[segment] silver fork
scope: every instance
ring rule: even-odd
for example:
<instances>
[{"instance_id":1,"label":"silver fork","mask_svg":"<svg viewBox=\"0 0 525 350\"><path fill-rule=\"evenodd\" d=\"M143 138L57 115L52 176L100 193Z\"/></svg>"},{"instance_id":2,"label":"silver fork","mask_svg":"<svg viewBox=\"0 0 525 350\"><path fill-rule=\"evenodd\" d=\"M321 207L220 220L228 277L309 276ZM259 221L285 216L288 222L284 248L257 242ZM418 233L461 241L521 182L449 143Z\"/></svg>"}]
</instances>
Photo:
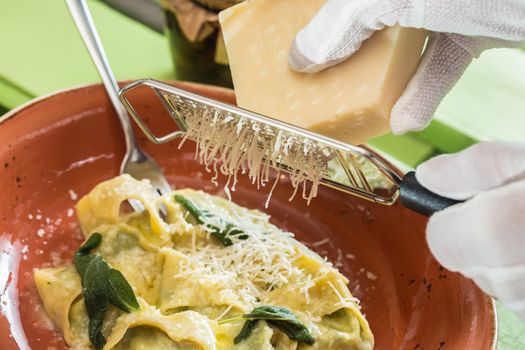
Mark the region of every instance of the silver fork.
<instances>
[{"instance_id":1,"label":"silver fork","mask_svg":"<svg viewBox=\"0 0 525 350\"><path fill-rule=\"evenodd\" d=\"M126 110L119 100L118 93L118 86L107 59L88 7L85 0L66 0L67 5L76 26L104 84L106 91L117 114L124 132L126 147L126 153L121 164L120 173L126 173L137 179L149 179L156 190L161 194L169 192L171 188L156 161L144 152L136 143L130 119ZM131 200L130 203L134 210L139 211L144 209L140 202Z\"/></svg>"}]
</instances>

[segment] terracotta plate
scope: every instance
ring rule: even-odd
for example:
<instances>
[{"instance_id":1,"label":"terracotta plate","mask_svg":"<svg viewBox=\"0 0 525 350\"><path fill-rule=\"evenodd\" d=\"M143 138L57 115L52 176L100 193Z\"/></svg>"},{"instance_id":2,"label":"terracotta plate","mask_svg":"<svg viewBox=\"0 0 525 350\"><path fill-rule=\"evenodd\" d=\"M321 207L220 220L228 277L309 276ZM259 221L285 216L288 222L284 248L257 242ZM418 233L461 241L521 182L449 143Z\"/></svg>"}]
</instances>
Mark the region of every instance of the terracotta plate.
<instances>
[{"instance_id":1,"label":"terracotta plate","mask_svg":"<svg viewBox=\"0 0 525 350\"><path fill-rule=\"evenodd\" d=\"M73 210L76 200L98 183L117 175L123 152L123 137L102 86L89 86L58 93L35 101L5 116L0 126L0 322L0 347L4 350L30 347L34 349L65 349L65 344L43 313L32 278L32 269L37 266L54 266L70 262L73 252L81 240ZM360 200L324 187L310 206L298 198L289 203L290 186L282 182L275 191L268 211L276 224L295 233L300 240L311 243L330 238L330 242L314 246L317 251L328 256L350 280L351 291L359 298L376 338L377 349L492 349L495 345L496 326L493 302L469 280L443 269L431 256L424 240L425 218L399 206L385 207ZM221 187L212 186L209 175L194 160L194 146L190 141L179 151L177 142L159 146L151 144L138 134L143 147L157 159L173 184L180 188L188 186L204 189L212 193L221 193ZM258 191L246 178L242 178L233 199L244 206L263 209L268 189ZM136 96L141 111L151 116L150 124L158 131L167 131L165 116L151 95ZM188 89L233 103L234 98L230 90L183 84Z\"/></svg>"}]
</instances>

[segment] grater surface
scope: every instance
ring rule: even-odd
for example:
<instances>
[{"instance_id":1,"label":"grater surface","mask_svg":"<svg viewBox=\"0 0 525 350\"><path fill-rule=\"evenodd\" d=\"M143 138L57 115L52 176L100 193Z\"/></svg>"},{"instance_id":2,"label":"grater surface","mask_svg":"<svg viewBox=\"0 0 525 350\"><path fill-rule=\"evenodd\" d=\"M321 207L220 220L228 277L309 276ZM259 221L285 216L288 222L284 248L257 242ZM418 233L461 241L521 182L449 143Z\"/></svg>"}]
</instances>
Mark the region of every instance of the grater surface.
<instances>
[{"instance_id":1,"label":"grater surface","mask_svg":"<svg viewBox=\"0 0 525 350\"><path fill-rule=\"evenodd\" d=\"M347 144L331 138L225 103L180 89L152 79L144 79L133 82L120 90L119 96L125 107L149 140L157 144L161 144L180 138L183 144L187 138L197 142L197 153L201 162L208 167L219 166L221 172L232 175L240 166L242 173L247 172L253 182L263 186L269 181L270 176L269 167L288 173L296 191L305 179L315 184L317 180L321 184L380 204L391 205L395 203L399 194L398 187L401 179L389 165L366 148ZM137 113L127 95L132 90L145 87L153 90L162 102L174 123L178 126L178 130L161 136L155 135L144 122L144 118ZM303 185L303 197L310 199L315 196L317 189L314 184L306 193L306 185Z\"/></svg>"}]
</instances>

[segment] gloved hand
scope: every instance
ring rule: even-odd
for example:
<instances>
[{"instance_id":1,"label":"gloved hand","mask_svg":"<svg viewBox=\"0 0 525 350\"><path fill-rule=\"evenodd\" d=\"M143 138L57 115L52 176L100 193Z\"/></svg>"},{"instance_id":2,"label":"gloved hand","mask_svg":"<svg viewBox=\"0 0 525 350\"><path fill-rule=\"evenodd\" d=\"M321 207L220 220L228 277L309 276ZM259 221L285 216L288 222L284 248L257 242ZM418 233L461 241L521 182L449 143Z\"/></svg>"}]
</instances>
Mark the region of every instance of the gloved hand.
<instances>
[{"instance_id":1,"label":"gloved hand","mask_svg":"<svg viewBox=\"0 0 525 350\"><path fill-rule=\"evenodd\" d=\"M358 50L362 43L376 31L397 24L405 27L424 28L432 32L428 45L417 70L404 92L392 109L390 121L392 131L397 134L412 130L419 130L427 126L440 102L456 83L474 57L478 57L484 49L499 47L511 47L521 45L525 38L525 1L520 0L369 0L329 0L305 28L298 33L290 51L289 62L291 68L300 72L316 72L345 60Z\"/></svg>"},{"instance_id":2,"label":"gloved hand","mask_svg":"<svg viewBox=\"0 0 525 350\"><path fill-rule=\"evenodd\" d=\"M466 201L434 214L429 220L426 233L428 244L432 253L443 266L450 270L459 272L475 281L478 286L488 294L497 298L507 307L514 311L525 321L525 143L488 142L475 145L457 154L439 156L424 163L416 169L416 177L421 184L432 192L447 197Z\"/></svg>"}]
</instances>

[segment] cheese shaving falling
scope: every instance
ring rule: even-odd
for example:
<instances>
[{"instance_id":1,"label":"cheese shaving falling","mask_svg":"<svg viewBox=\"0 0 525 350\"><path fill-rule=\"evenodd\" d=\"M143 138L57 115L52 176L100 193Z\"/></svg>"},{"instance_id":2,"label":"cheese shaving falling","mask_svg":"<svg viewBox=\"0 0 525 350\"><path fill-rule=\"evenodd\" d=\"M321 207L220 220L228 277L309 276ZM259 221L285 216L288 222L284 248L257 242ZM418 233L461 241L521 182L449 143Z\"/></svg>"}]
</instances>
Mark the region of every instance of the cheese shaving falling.
<instances>
[{"instance_id":1,"label":"cheese shaving falling","mask_svg":"<svg viewBox=\"0 0 525 350\"><path fill-rule=\"evenodd\" d=\"M227 185L234 192L238 173L247 174L252 183L256 185L258 189L267 185L271 179L270 168L277 168L279 164L286 167L294 192L290 199L291 201L302 185L302 197L309 201L317 195L318 186L322 177L326 176L329 162L333 157L326 147L314 142L297 136L289 132L239 116L223 113L217 110L213 111L195 106L194 111L184 113L187 131L179 147L189 138L196 141L196 159L205 166L206 171L216 173L212 180L215 184L219 173L228 176ZM269 197L275 187L276 181L270 191Z\"/></svg>"}]
</instances>

